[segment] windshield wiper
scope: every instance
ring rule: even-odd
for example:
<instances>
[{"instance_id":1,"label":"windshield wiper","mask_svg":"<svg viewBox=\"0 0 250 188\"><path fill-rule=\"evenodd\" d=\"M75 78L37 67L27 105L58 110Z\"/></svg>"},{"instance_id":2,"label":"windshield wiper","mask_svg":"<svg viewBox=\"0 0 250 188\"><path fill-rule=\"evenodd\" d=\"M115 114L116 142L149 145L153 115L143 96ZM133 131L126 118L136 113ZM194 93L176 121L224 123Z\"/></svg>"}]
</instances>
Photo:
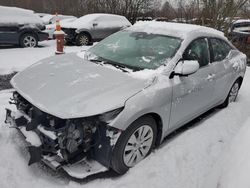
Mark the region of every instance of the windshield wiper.
<instances>
[{"instance_id":1,"label":"windshield wiper","mask_svg":"<svg viewBox=\"0 0 250 188\"><path fill-rule=\"evenodd\" d=\"M98 63L104 62L102 60L98 59L88 59L88 61L95 62L100 62Z\"/></svg>"},{"instance_id":2,"label":"windshield wiper","mask_svg":"<svg viewBox=\"0 0 250 188\"><path fill-rule=\"evenodd\" d=\"M136 71L143 70L141 69L140 68L127 65L124 65L110 60L100 57L96 57L98 58L88 59L88 60L95 63L100 65L107 64L111 65L118 69L122 70L124 72L131 72L128 70Z\"/></svg>"},{"instance_id":3,"label":"windshield wiper","mask_svg":"<svg viewBox=\"0 0 250 188\"><path fill-rule=\"evenodd\" d=\"M124 72L130 72L127 70L128 68L122 65L114 63L108 61L104 61L103 64L108 64L113 66L118 69L122 70Z\"/></svg>"},{"instance_id":4,"label":"windshield wiper","mask_svg":"<svg viewBox=\"0 0 250 188\"><path fill-rule=\"evenodd\" d=\"M113 63L103 60L97 59L89 59L89 61L93 62L99 65L108 64L114 66L114 67L119 69L123 71L124 72L129 72L128 69L127 71L125 66L123 66Z\"/></svg>"}]
</instances>

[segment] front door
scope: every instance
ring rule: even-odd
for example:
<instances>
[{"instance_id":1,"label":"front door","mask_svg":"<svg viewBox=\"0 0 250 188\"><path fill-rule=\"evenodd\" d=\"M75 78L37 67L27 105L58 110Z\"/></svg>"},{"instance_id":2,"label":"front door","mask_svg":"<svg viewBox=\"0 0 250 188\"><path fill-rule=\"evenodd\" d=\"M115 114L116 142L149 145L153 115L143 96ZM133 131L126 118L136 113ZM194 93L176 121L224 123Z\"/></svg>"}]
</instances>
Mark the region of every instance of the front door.
<instances>
[{"instance_id":1,"label":"front door","mask_svg":"<svg viewBox=\"0 0 250 188\"><path fill-rule=\"evenodd\" d=\"M199 70L195 73L186 77L176 76L172 79L173 91L173 97L171 111L170 123L169 128L174 129L186 123L207 110L213 105L214 97L214 69L210 62L210 57L208 41L206 38L200 38L193 41L188 47L185 51L183 55L183 60L198 60L200 66Z\"/></svg>"}]
</instances>

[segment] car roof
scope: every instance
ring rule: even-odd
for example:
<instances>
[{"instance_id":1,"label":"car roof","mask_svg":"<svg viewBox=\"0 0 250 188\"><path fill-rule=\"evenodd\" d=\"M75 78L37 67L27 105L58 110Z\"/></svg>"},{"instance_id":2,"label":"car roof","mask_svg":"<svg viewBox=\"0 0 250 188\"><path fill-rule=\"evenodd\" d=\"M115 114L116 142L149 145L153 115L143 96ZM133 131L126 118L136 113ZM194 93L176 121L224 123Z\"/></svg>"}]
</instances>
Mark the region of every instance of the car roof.
<instances>
[{"instance_id":1,"label":"car roof","mask_svg":"<svg viewBox=\"0 0 250 188\"><path fill-rule=\"evenodd\" d=\"M187 37L194 36L198 34L204 34L204 36L213 36L224 37L224 36L223 32L217 30L212 28L191 24L179 23L167 22L151 21L147 21L145 22L138 22L128 29L129 30L140 32L144 32L148 33L166 35L180 38L184 39Z\"/></svg>"},{"instance_id":2,"label":"car roof","mask_svg":"<svg viewBox=\"0 0 250 188\"><path fill-rule=\"evenodd\" d=\"M234 20L233 24L246 23L250 23L250 19L239 19L235 21Z\"/></svg>"},{"instance_id":3,"label":"car roof","mask_svg":"<svg viewBox=\"0 0 250 188\"><path fill-rule=\"evenodd\" d=\"M83 18L84 16L84 18L88 17L94 19L104 16L108 16L117 17L124 18L124 16L113 14L99 13L95 13L91 14L88 14L81 17L79 18Z\"/></svg>"}]
</instances>

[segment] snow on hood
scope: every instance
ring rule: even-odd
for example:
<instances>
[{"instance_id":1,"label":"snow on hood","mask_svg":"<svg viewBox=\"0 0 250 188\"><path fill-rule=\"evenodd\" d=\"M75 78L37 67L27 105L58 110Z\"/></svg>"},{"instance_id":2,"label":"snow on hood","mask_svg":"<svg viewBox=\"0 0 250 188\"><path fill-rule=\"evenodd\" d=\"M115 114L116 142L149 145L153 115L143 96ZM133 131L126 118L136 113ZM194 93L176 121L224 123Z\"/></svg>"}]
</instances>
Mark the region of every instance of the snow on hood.
<instances>
[{"instance_id":1,"label":"snow on hood","mask_svg":"<svg viewBox=\"0 0 250 188\"><path fill-rule=\"evenodd\" d=\"M93 22L98 16L100 14L90 14L83 16L70 23L64 23L63 22L62 27L67 28L78 28L76 29L87 27L85 28L90 28L92 26Z\"/></svg>"},{"instance_id":2,"label":"snow on hood","mask_svg":"<svg viewBox=\"0 0 250 188\"><path fill-rule=\"evenodd\" d=\"M65 18L67 19L60 20L60 24L63 25L69 23L70 23L76 20L78 18ZM56 23L52 23L54 24L48 24L46 25L46 29L52 29L50 28L56 29Z\"/></svg>"},{"instance_id":3,"label":"snow on hood","mask_svg":"<svg viewBox=\"0 0 250 188\"><path fill-rule=\"evenodd\" d=\"M19 25L26 24L43 25L43 23L41 19L40 19L38 15L34 14L34 12L30 10L19 8L14 7L10 7L0 6L0 25L15 24L21 24Z\"/></svg>"},{"instance_id":4,"label":"snow on hood","mask_svg":"<svg viewBox=\"0 0 250 188\"><path fill-rule=\"evenodd\" d=\"M60 20L60 22L61 24L63 20L70 19L73 21L73 20L78 19L74 16L68 15L62 15L58 14L60 15L46 15L42 18L41 18L44 24L48 25L49 24L56 24L56 20Z\"/></svg>"},{"instance_id":5,"label":"snow on hood","mask_svg":"<svg viewBox=\"0 0 250 188\"><path fill-rule=\"evenodd\" d=\"M31 66L25 70L17 74L11 81L12 86L28 101L43 111L55 116L65 119L72 118L85 117L100 114L124 106L125 101L130 97L149 85L148 79L137 79L130 76L126 73L108 68L82 59L74 53L65 55L55 56L43 60Z\"/></svg>"}]
</instances>

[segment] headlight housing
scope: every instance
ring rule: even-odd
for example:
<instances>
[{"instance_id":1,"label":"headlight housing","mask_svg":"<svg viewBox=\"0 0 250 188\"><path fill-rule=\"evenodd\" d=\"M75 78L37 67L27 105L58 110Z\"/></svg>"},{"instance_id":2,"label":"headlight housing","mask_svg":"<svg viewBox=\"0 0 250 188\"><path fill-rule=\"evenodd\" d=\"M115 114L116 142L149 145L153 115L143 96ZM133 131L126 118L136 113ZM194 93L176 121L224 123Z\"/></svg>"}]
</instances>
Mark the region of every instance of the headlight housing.
<instances>
[{"instance_id":1,"label":"headlight housing","mask_svg":"<svg viewBox=\"0 0 250 188\"><path fill-rule=\"evenodd\" d=\"M122 111L124 108L125 107L121 107L121 108L116 109L105 113L101 115L100 115L99 119L104 122L109 123L113 121Z\"/></svg>"}]
</instances>

